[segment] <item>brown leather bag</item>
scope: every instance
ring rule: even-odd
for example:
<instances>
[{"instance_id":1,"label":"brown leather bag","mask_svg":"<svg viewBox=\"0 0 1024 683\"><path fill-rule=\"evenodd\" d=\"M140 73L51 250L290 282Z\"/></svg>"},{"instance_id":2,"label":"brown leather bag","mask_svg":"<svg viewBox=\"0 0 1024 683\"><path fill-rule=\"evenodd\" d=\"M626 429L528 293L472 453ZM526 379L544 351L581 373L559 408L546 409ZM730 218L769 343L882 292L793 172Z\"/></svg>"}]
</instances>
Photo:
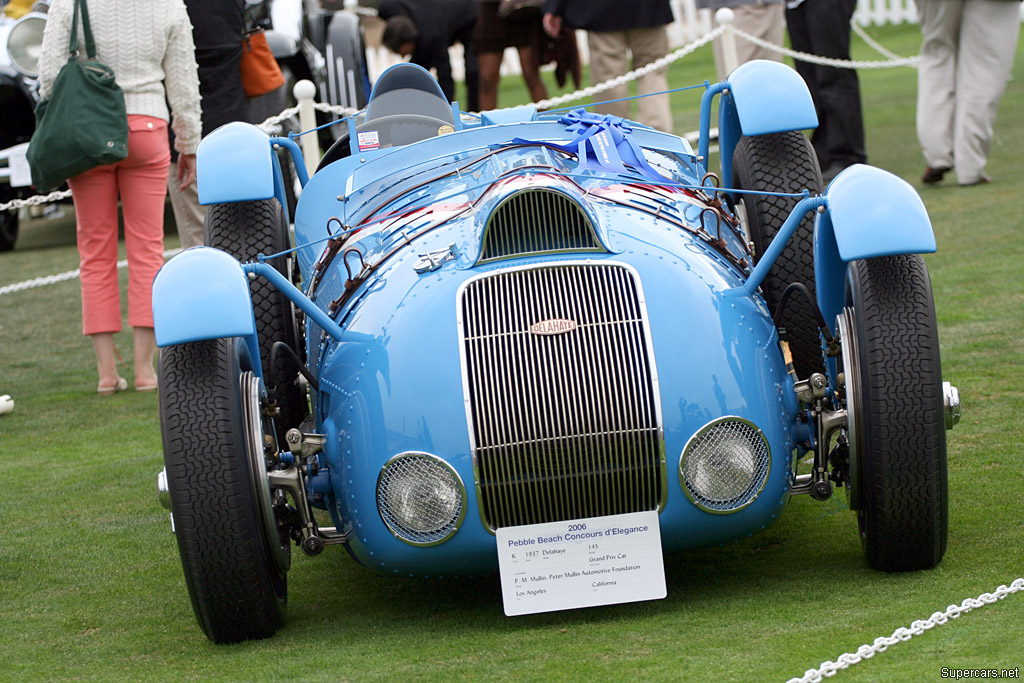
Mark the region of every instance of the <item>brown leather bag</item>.
<instances>
[{"instance_id":1,"label":"brown leather bag","mask_svg":"<svg viewBox=\"0 0 1024 683\"><path fill-rule=\"evenodd\" d=\"M248 97L257 97L268 93L284 85L285 80L280 68L269 46L263 29L254 29L243 35L243 52L241 62L241 75L244 89Z\"/></svg>"}]
</instances>

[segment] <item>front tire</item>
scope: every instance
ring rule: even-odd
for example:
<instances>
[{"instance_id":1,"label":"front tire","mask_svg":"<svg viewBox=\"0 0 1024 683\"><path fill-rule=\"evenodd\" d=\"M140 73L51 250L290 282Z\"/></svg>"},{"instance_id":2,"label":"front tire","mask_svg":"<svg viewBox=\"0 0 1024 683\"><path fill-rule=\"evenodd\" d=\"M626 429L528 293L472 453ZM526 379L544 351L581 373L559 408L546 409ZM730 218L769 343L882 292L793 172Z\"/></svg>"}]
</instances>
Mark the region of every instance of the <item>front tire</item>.
<instances>
[{"instance_id":1,"label":"front tire","mask_svg":"<svg viewBox=\"0 0 1024 683\"><path fill-rule=\"evenodd\" d=\"M272 531L277 525L262 513L270 509L269 494L256 478L265 474L258 388L247 349L239 337L194 342L168 347L161 352L159 372L160 415L166 472L179 553L195 616L206 636L217 644L270 637L283 625L287 596L286 574L290 560L288 538Z\"/></svg>"},{"instance_id":2,"label":"front tire","mask_svg":"<svg viewBox=\"0 0 1024 683\"><path fill-rule=\"evenodd\" d=\"M945 424L938 334L930 282L923 259L918 255L897 255L850 262L846 288L846 306L839 322L847 338L842 339L849 426L851 506L857 511L862 541L870 566L888 572L928 569L937 565L945 552L948 530L948 489Z\"/></svg>"},{"instance_id":3,"label":"front tire","mask_svg":"<svg viewBox=\"0 0 1024 683\"><path fill-rule=\"evenodd\" d=\"M291 302L271 284L261 277L249 281L265 380L272 399L279 411L275 420L279 444L283 442L287 429L300 425L306 413L306 402L298 383L298 371L286 354L273 354L273 344L283 342L301 356L298 331ZM290 246L288 227L284 222L279 204L274 199L212 205L207 212L205 228L205 244L223 250L243 262L254 261L259 254L268 256L287 250ZM289 280L289 260L285 255L267 261Z\"/></svg>"},{"instance_id":4,"label":"front tire","mask_svg":"<svg viewBox=\"0 0 1024 683\"><path fill-rule=\"evenodd\" d=\"M821 194L823 183L814 150L807 138L799 131L740 138L733 158L733 184L738 189L778 193L797 193L807 190L812 194ZM813 215L807 215L803 220L762 284L766 301L773 316L785 288L795 282L804 283L813 297L815 290L813 247ZM799 377L808 378L812 372L824 372L819 330L814 308L803 297L792 297L788 301L786 310L778 323L787 330L796 370ZM745 228L754 248L754 260L756 264L796 205L798 198L743 193L740 197L746 214Z\"/></svg>"}]
</instances>

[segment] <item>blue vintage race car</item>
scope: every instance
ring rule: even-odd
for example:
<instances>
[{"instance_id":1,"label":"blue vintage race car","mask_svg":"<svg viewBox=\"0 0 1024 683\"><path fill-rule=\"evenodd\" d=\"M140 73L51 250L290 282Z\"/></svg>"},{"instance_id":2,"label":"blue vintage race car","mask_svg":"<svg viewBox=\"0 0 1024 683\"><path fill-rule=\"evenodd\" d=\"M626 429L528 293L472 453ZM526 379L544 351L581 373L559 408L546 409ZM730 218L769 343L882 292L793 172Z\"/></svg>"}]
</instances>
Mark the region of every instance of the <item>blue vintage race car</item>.
<instances>
[{"instance_id":1,"label":"blue vintage race car","mask_svg":"<svg viewBox=\"0 0 1024 683\"><path fill-rule=\"evenodd\" d=\"M193 609L206 635L217 643L270 636L282 624L292 543L314 556L327 545L342 544L361 564L386 574L447 577L494 572L498 567L496 536L509 528L655 512L664 551L721 543L757 532L775 520L793 494L824 500L844 488L871 565L886 572L929 568L941 561L947 538L946 432L960 417L957 389L942 381L934 305L922 254L937 247L924 205L909 184L878 168L854 165L823 190L814 152L801 131L817 124L808 90L794 71L778 63L754 61L704 89L700 145L623 120L579 111L540 113L530 106L469 116L447 101L427 71L402 63L380 76L365 111L339 125L348 126L308 180L297 144L245 124L228 124L205 139L199 149L200 197L209 206L205 247L188 250L165 264L154 285L154 312L160 359L160 406L165 462L159 489L172 518ZM290 149L303 186L291 238L277 148ZM717 115L724 184L706 170L713 104ZM798 474L798 460L814 460Z\"/></svg>"}]
</instances>

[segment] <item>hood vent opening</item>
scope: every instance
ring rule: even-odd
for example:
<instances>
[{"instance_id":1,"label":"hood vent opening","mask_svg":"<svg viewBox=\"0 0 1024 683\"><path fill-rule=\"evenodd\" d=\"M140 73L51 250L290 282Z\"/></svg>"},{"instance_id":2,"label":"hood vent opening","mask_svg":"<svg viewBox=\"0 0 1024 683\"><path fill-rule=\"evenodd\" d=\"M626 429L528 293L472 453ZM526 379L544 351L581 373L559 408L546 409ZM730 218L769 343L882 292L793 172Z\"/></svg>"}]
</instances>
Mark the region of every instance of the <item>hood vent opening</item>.
<instances>
[{"instance_id":1,"label":"hood vent opening","mask_svg":"<svg viewBox=\"0 0 1024 683\"><path fill-rule=\"evenodd\" d=\"M485 228L479 263L528 255L545 253L590 252L606 252L597 238L591 220L577 203L562 193L545 190L526 190L512 195L501 202L492 213Z\"/></svg>"}]
</instances>

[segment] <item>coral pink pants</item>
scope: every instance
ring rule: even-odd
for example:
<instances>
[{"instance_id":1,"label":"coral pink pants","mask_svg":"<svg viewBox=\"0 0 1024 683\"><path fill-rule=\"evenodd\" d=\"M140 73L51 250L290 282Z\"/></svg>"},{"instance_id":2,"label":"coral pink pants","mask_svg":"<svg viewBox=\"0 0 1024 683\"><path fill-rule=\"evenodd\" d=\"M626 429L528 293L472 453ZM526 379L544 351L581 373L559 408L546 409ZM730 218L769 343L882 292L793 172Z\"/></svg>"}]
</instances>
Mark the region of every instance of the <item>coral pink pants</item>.
<instances>
[{"instance_id":1,"label":"coral pink pants","mask_svg":"<svg viewBox=\"0 0 1024 683\"><path fill-rule=\"evenodd\" d=\"M131 327L153 327L151 299L152 282L163 261L164 210L170 155L166 121L149 116L129 115L129 153L123 161L94 168L68 181L72 192L77 222L77 242L80 255L80 276L82 291L83 333L87 335L120 331L122 327L117 267L118 245L118 198L120 194L124 222L125 243L129 267L128 300L128 322Z\"/></svg>"}]
</instances>

